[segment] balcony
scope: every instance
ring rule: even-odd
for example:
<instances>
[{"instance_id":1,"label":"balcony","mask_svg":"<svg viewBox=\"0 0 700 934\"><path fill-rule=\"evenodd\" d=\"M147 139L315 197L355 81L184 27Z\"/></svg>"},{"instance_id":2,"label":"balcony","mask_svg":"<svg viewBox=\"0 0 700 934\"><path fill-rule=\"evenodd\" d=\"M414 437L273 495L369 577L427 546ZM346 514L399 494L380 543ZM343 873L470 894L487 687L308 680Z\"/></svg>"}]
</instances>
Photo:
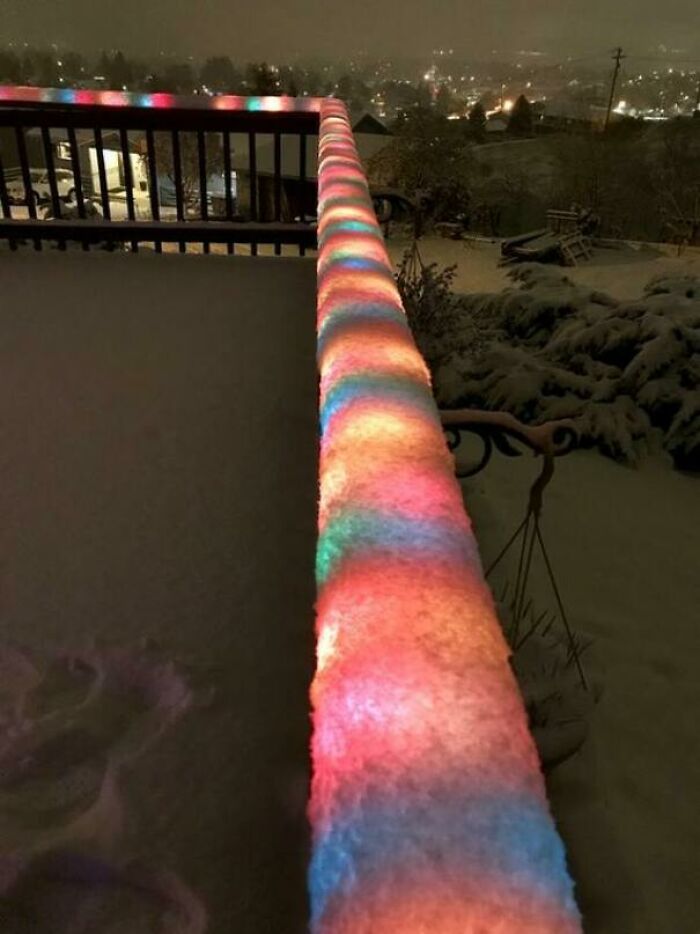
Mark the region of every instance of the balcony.
<instances>
[{"instance_id":1,"label":"balcony","mask_svg":"<svg viewBox=\"0 0 700 934\"><path fill-rule=\"evenodd\" d=\"M0 754L0 852L10 868L0 879L10 923L65 915L68 932L113 916L128 930L168 917L188 932L389 932L497 930L559 934L580 930L563 852L548 810L542 778L421 358L407 326L344 108L338 101L152 98L0 89L2 301L2 656L12 711ZM77 188L71 201L58 190L55 160L62 144ZM224 188L216 218L210 190L212 147L221 148ZM110 183L105 143L116 138L122 174ZM185 182L184 134L194 138L195 185ZM168 161L175 204L165 212L159 162ZM260 183L258 134L272 150L272 173ZM33 196L31 171L46 170L48 195ZM299 154L293 179L281 170L289 147ZM318 145L318 192L308 165ZM34 130L41 144L34 166L28 135ZM145 172L146 192L133 184L137 166Z\"/></svg>"}]
</instances>

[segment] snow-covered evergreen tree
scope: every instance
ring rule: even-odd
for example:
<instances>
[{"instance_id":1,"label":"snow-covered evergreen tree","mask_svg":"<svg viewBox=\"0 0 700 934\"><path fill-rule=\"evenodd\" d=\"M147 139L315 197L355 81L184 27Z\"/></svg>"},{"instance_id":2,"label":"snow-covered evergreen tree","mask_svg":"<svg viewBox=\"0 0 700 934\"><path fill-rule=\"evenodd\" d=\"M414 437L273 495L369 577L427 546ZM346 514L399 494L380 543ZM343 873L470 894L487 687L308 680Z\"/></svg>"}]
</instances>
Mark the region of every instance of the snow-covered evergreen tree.
<instances>
[{"instance_id":1,"label":"snow-covered evergreen tree","mask_svg":"<svg viewBox=\"0 0 700 934\"><path fill-rule=\"evenodd\" d=\"M560 269L527 263L510 272L515 285L498 294L449 295L447 316L435 309L421 320L418 339L433 370L436 396L442 407L472 407L507 411L528 423L571 417L577 424L582 444L596 446L614 458L633 463L652 439L659 438L679 468L700 470L700 280L691 276L652 279L640 300L619 301L597 291L574 284ZM421 314L413 308L425 294L434 306L443 293L433 287L441 274L432 266L423 294L414 282L408 316L417 322ZM433 321L441 323L438 331L431 331Z\"/></svg>"}]
</instances>

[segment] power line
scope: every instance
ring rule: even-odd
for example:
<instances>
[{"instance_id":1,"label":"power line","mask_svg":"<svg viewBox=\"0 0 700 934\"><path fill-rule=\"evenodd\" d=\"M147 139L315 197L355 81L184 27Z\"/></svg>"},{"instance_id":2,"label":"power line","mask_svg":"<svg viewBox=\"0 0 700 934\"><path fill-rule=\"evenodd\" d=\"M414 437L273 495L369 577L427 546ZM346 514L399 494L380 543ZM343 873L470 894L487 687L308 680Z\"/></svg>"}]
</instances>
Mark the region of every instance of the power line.
<instances>
[{"instance_id":1,"label":"power line","mask_svg":"<svg viewBox=\"0 0 700 934\"><path fill-rule=\"evenodd\" d=\"M624 55L621 47L617 47L614 52L613 57L615 64L612 77L610 95L605 119L604 130L608 131L614 100L615 91L622 61L626 56Z\"/></svg>"},{"instance_id":2,"label":"power line","mask_svg":"<svg viewBox=\"0 0 700 934\"><path fill-rule=\"evenodd\" d=\"M680 59L673 57L656 57L644 56L632 54L627 56L630 59L637 61L643 61L667 63L682 64L693 64L700 65L700 59Z\"/></svg>"}]
</instances>

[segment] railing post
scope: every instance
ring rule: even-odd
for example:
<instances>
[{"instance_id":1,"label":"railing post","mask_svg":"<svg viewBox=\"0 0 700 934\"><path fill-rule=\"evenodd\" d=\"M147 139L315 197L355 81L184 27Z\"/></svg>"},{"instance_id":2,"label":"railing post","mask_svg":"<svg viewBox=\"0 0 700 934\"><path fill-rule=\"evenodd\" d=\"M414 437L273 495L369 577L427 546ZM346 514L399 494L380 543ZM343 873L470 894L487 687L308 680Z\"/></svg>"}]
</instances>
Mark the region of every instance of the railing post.
<instances>
[{"instance_id":1,"label":"railing post","mask_svg":"<svg viewBox=\"0 0 700 934\"><path fill-rule=\"evenodd\" d=\"M250 217L252 222L257 222L258 218L258 196L256 134L252 131L248 136L249 158L249 175L250 197ZM252 255L257 255L257 242L250 245Z\"/></svg>"},{"instance_id":2,"label":"railing post","mask_svg":"<svg viewBox=\"0 0 700 934\"><path fill-rule=\"evenodd\" d=\"M198 131L197 136L198 160L200 199L200 216L203 221L208 220L208 177L206 143L206 139L203 131ZM203 246L204 253L210 253L209 243L204 243Z\"/></svg>"},{"instance_id":3,"label":"railing post","mask_svg":"<svg viewBox=\"0 0 700 934\"><path fill-rule=\"evenodd\" d=\"M82 168L80 162L80 154L76 131L74 127L67 127L67 134L70 153L71 166L73 174L73 182L78 215L81 219L85 219L86 213L83 186ZM85 252L89 251L89 243L83 242L82 247Z\"/></svg>"},{"instance_id":4,"label":"railing post","mask_svg":"<svg viewBox=\"0 0 700 934\"><path fill-rule=\"evenodd\" d=\"M150 201L152 218L155 222L160 220L159 185L159 180L157 168L154 133L151 128L147 128L146 136ZM162 241L156 239L155 244L155 249L157 253L162 252Z\"/></svg>"},{"instance_id":5,"label":"railing post","mask_svg":"<svg viewBox=\"0 0 700 934\"><path fill-rule=\"evenodd\" d=\"M223 133L223 152L224 158L225 192L226 218L229 222L233 220L233 206L232 183L232 157L230 133L227 127ZM230 255L234 253L234 243L227 243L227 251Z\"/></svg>"},{"instance_id":6,"label":"railing post","mask_svg":"<svg viewBox=\"0 0 700 934\"><path fill-rule=\"evenodd\" d=\"M28 158L25 136L23 126L19 125L15 127L16 135L16 141L18 154L25 192L26 203L30 219L37 221L37 206L33 189ZM39 238L35 236L34 241L35 250L42 251L42 244Z\"/></svg>"}]
</instances>

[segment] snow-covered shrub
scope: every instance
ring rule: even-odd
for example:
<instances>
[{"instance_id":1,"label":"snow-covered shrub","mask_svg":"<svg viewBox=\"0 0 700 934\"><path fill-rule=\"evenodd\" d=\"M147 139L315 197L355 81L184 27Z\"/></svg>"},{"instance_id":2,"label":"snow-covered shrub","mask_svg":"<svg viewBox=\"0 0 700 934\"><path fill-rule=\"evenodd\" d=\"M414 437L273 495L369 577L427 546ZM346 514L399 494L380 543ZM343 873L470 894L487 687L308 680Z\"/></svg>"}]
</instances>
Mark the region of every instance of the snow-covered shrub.
<instances>
[{"instance_id":1,"label":"snow-covered shrub","mask_svg":"<svg viewBox=\"0 0 700 934\"><path fill-rule=\"evenodd\" d=\"M414 338L431 371L435 372L456 351L462 354L475 349L478 331L463 314L463 298L451 290L457 266L451 266L439 271L437 264L423 264L417 254L410 250L405 253L398 270L397 283Z\"/></svg>"},{"instance_id":2,"label":"snow-covered shrub","mask_svg":"<svg viewBox=\"0 0 700 934\"><path fill-rule=\"evenodd\" d=\"M643 446L658 435L679 468L700 470L700 280L690 276L652 279L640 300L621 302L594 290L574 284L565 274L551 267L524 265L510 273L515 285L498 294L455 297L453 308L460 310L456 321L450 321L451 337L440 332L444 352L430 355L438 401L444 407L475 407L507 411L529 423L562 418L575 419L582 441L617 459L634 462Z\"/></svg>"}]
</instances>

